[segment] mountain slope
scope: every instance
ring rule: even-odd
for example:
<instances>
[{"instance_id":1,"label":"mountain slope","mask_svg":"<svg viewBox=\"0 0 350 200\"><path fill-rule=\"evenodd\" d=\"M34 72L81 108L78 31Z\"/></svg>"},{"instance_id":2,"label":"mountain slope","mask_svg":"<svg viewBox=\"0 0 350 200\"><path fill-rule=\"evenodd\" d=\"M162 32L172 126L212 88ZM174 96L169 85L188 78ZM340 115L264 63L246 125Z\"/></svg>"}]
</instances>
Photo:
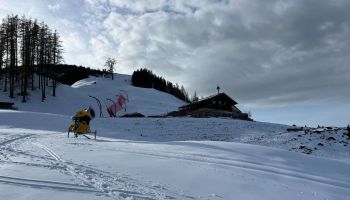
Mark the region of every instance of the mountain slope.
<instances>
[{"instance_id":1,"label":"mountain slope","mask_svg":"<svg viewBox=\"0 0 350 200\"><path fill-rule=\"evenodd\" d=\"M79 110L91 106L95 109L97 115L99 111L96 101L88 96L91 95L100 99L104 116L108 117L105 106L111 104L105 99L109 98L116 101L117 97L121 90L126 91L129 98L129 102L127 102L127 111L120 111L120 115L127 113L139 112L145 115L160 115L177 109L186 103L169 94L152 89L135 87L131 85L131 76L129 75L115 74L115 80L105 78L91 77L81 80L70 86L61 84L57 88L57 96L53 98L50 94L50 89L47 90L47 98L45 102L41 102L39 90L32 92L28 103L21 103L20 97L14 100L8 98L5 93L0 92L1 101L14 101L16 106L20 110L59 114L66 115L72 115Z\"/></svg>"}]
</instances>

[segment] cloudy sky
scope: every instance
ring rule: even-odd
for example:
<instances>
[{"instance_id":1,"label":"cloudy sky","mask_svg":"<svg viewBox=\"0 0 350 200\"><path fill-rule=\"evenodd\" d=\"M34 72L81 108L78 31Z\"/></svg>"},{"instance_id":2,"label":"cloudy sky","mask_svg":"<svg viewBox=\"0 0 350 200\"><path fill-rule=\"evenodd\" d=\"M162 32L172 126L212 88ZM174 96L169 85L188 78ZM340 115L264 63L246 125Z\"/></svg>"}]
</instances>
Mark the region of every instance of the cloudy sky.
<instances>
[{"instance_id":1,"label":"cloudy sky","mask_svg":"<svg viewBox=\"0 0 350 200\"><path fill-rule=\"evenodd\" d=\"M347 125L350 121L350 0L186 0L14 0L0 0L0 18L12 13L22 15L44 21L61 34L65 53L65 63L101 68L107 56L117 57L117 72L130 74L137 68L146 67L169 80L183 84L190 93L196 91L201 97L215 93L217 85L236 100L243 111L250 111L256 120L299 125Z\"/></svg>"}]
</instances>

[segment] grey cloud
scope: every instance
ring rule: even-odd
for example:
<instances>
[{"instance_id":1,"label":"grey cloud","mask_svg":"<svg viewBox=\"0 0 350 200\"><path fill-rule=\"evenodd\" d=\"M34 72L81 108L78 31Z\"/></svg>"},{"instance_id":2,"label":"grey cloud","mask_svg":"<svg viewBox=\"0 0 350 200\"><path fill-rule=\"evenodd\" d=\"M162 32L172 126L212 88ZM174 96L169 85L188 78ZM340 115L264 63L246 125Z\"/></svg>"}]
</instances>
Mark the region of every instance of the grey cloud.
<instances>
[{"instance_id":1,"label":"grey cloud","mask_svg":"<svg viewBox=\"0 0 350 200\"><path fill-rule=\"evenodd\" d=\"M103 18L95 17L97 23L104 21L99 34L105 35L110 43L115 45L119 59L119 70L130 72L139 67L147 67L152 69L157 73L175 82L183 83L193 93L195 89L201 95L208 95L215 92L216 84L222 85L223 90L245 104L249 104L257 106L269 106L316 100L333 101L344 101L350 97L350 93L346 92L349 85L349 50L350 16L349 12L350 4L346 1L309 1L297 0L237 1L160 1L156 3L113 1L109 4L111 12L105 12L105 7L97 6L101 10L94 13L102 12ZM91 49L95 51L93 45Z\"/></svg>"}]
</instances>

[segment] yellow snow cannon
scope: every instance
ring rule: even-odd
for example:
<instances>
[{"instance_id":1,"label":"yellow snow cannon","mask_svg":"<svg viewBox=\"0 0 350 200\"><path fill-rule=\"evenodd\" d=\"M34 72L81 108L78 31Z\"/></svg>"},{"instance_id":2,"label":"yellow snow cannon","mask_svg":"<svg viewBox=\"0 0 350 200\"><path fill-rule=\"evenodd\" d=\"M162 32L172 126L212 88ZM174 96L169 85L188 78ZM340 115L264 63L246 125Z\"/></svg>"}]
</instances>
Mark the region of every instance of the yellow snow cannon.
<instances>
[{"instance_id":1,"label":"yellow snow cannon","mask_svg":"<svg viewBox=\"0 0 350 200\"><path fill-rule=\"evenodd\" d=\"M90 106L89 108L78 111L73 117L72 115L72 119L74 123L75 124L71 124L68 129L68 136L69 138L69 133L72 132L74 133L74 137L78 137L78 135L82 135L87 138L90 139L92 139L85 134L92 134L94 135L94 139L96 139L96 131L91 131L90 126L90 121L95 117L95 113L93 109Z\"/></svg>"}]
</instances>

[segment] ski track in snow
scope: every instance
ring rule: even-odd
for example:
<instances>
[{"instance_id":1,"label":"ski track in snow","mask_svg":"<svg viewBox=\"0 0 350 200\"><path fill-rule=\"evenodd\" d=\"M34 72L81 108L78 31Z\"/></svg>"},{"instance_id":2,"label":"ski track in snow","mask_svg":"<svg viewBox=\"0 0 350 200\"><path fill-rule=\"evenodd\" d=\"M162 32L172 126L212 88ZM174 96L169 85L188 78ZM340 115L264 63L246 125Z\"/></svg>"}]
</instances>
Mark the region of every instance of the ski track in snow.
<instances>
[{"instance_id":1,"label":"ski track in snow","mask_svg":"<svg viewBox=\"0 0 350 200\"><path fill-rule=\"evenodd\" d=\"M13 135L10 139L6 139L0 142L0 155L4 158L0 160L3 161L3 160L7 161L10 161L10 159L6 153L4 152L9 151L13 150L12 149L12 147L8 147L10 144L20 140L34 136L34 134L20 134L18 135Z\"/></svg>"},{"instance_id":2,"label":"ski track in snow","mask_svg":"<svg viewBox=\"0 0 350 200\"><path fill-rule=\"evenodd\" d=\"M0 146L4 146L5 145L16 141L19 140L33 136L35 134L32 134L28 135L23 135L17 136L17 135L12 138L1 142L0 145Z\"/></svg>"},{"instance_id":3,"label":"ski track in snow","mask_svg":"<svg viewBox=\"0 0 350 200\"><path fill-rule=\"evenodd\" d=\"M350 190L350 183L329 178L310 174L304 172L289 168L283 167L278 167L266 164L248 161L237 159L230 159L214 156L210 156L197 154L181 153L177 153L165 151L157 151L157 154L149 152L132 151L128 151L123 149L117 149L117 151L122 152L128 153L139 154L147 156L159 157L169 159L176 159L202 163L207 164L213 164L220 165L228 167L232 167L247 170L249 170L276 175L288 177L290 178L301 179L306 181L318 183L341 188L345 190Z\"/></svg>"},{"instance_id":4,"label":"ski track in snow","mask_svg":"<svg viewBox=\"0 0 350 200\"><path fill-rule=\"evenodd\" d=\"M138 179L129 175L116 172L105 171L97 167L82 163L75 160L67 159L59 146L51 147L49 143L56 141L52 144L65 144L65 134L43 134L34 132L13 134L5 131L0 137L0 167L3 165L14 165L34 168L51 170L71 178L74 183L69 183L62 181L41 180L36 177L32 178L2 174L0 176L0 184L4 184L38 189L69 192L95 195L97 199L100 197L114 199L136 199L151 200L174 199L220 199L220 194L214 194L208 197L191 195L187 195L181 190L162 185L161 183L153 184L150 181ZM72 150L85 151L94 146L103 152L118 152L124 155L139 155L143 158L151 158L165 160L178 160L196 166L213 166L224 169L229 169L228 172L238 171L244 175L240 177L253 182L263 181L259 179L255 180L254 176L265 176L278 178L283 177L287 179L293 179L302 184L323 185L322 187L332 188L336 191L341 191L346 194L350 191L350 183L347 178L338 178L314 172L296 168L286 165L280 165L259 160L252 159L250 154L232 149L232 155L241 154L246 155L242 157L229 156L220 151L227 148L223 146L216 149L209 153L205 149L211 145L199 142L168 142L162 143L158 142L138 141L123 141L104 138L96 141L79 138L67 143L73 146L66 146L67 150ZM288 184L271 182L274 187L281 186L293 190ZM175 146L185 148L184 150L179 150L175 148L166 149L163 145ZM154 145L160 147L155 152L154 147L147 148ZM204 151L194 151L193 147L204 150ZM304 193L305 191L294 189L298 192ZM317 194L323 196L322 192L318 191ZM121 145L113 145L113 141ZM186 149L187 146L191 147L188 152ZM271 179L263 180L267 183ZM104 142L112 145L104 145ZM215 154L218 149L219 155Z\"/></svg>"},{"instance_id":5,"label":"ski track in snow","mask_svg":"<svg viewBox=\"0 0 350 200\"><path fill-rule=\"evenodd\" d=\"M20 178L14 177L4 176L0 176L0 183L13 184L11 185L25 186L38 188L45 189L50 189L68 191L72 191L77 192L75 191L86 192L97 192L99 191L93 190L89 187L81 186L74 184L58 182L51 181L47 181L31 179Z\"/></svg>"},{"instance_id":6,"label":"ski track in snow","mask_svg":"<svg viewBox=\"0 0 350 200\"><path fill-rule=\"evenodd\" d=\"M40 180L23 178L6 176L0 176L0 183L18 186L22 186L40 189L48 189L55 190L79 192L97 192L94 190L92 190L88 187L67 183L51 181ZM13 154L17 155L22 154L22 152L13 150L14 146L20 145L21 140L27 139L36 135L34 134L17 134L19 135L14 135L8 139L1 142L0 143L1 156L4 158L0 160L0 164L7 164L24 165L34 167L40 167L49 168L53 167L49 165L44 165L32 163L21 162L17 162L11 161L10 157L5 154L13 155ZM32 158L38 157L26 153L24 155ZM12 145L16 142L19 142L19 144Z\"/></svg>"},{"instance_id":7,"label":"ski track in snow","mask_svg":"<svg viewBox=\"0 0 350 200\"><path fill-rule=\"evenodd\" d=\"M18 134L0 142L1 155L2 159L0 161L1 164L6 164L25 165L35 167L42 167L57 170L61 173L74 177L79 182L83 185L41 180L29 179L17 177L0 176L0 183L4 183L8 184L46 189L80 192L90 192L94 193L98 196L102 195L116 199L142 199L147 200L170 199L196 199L195 197L180 195L170 191L162 186L157 186L158 191L153 187L143 184L124 175L109 173L96 168L90 167L64 160L52 149L37 141L36 134ZM183 153L167 151L158 151L154 153L146 150L140 151L120 149L115 150L119 152L138 154L146 156L158 157L168 159L177 159L191 162L195 162L205 164L213 164L253 171L303 180L340 188L346 190L350 190L350 183L310 174L286 167L277 167L272 165L242 160L243 159L226 158L218 156L212 156L199 154ZM36 140L31 142L34 146L44 151L49 157L41 155L35 155L16 149L16 146L20 146L24 141L29 139ZM11 160L11 157L6 156L7 152L17 155L25 156L30 159L40 159L49 164L39 164L24 162L16 162Z\"/></svg>"},{"instance_id":8,"label":"ski track in snow","mask_svg":"<svg viewBox=\"0 0 350 200\"><path fill-rule=\"evenodd\" d=\"M83 183L82 185L49 181L6 176L0 176L0 183L44 189L48 189L78 192L90 192L94 193L98 196L112 197L114 199L136 199L150 200L173 199L194 199L194 197L180 195L174 192L168 190L163 186L152 187L139 182L127 176L118 174L114 174L90 167L64 160L56 153L53 150L37 141L31 141L32 145L41 149L50 156L48 157L35 155L16 149L16 146L20 146L24 139L34 139L38 135L32 134L17 134L19 135L14 135L9 139L4 140L0 142L1 155L0 164L26 165L26 166L47 168L57 170L61 173L68 175L77 179L77 182ZM40 159L49 164L39 164L28 162L17 162L11 160L11 156L6 155L24 156L30 159Z\"/></svg>"}]
</instances>

